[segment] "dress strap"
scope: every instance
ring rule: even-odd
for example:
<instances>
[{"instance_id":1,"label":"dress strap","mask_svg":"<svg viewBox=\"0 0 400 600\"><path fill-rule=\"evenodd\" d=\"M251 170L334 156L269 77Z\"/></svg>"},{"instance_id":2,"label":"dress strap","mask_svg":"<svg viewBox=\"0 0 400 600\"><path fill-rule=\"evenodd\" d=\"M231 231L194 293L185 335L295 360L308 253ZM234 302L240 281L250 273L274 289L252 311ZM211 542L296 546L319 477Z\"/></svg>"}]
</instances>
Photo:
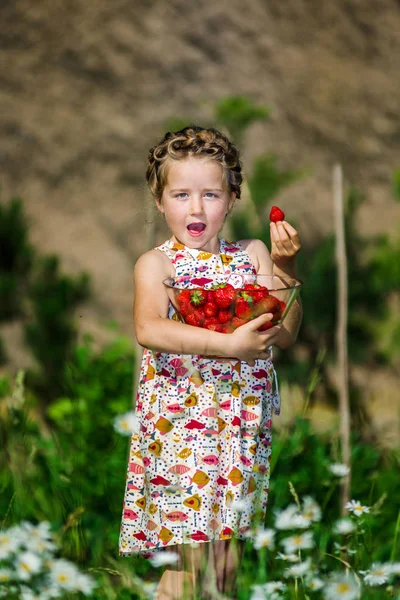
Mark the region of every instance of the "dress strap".
<instances>
[{"instance_id":1,"label":"dress strap","mask_svg":"<svg viewBox=\"0 0 400 600\"><path fill-rule=\"evenodd\" d=\"M177 252L177 248L178 244L171 244L170 240L168 240L153 248L154 249L159 250L165 253L168 257L174 263L176 259Z\"/></svg>"}]
</instances>

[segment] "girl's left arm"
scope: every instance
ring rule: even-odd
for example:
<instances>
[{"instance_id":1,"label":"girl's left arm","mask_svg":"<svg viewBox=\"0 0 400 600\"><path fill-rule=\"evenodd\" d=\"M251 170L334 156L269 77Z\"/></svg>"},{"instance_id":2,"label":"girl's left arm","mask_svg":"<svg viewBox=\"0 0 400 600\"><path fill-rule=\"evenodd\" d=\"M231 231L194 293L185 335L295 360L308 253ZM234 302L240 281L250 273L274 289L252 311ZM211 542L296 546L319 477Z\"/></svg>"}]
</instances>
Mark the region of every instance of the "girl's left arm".
<instances>
[{"instance_id":1,"label":"girl's left arm","mask_svg":"<svg viewBox=\"0 0 400 600\"><path fill-rule=\"evenodd\" d=\"M297 271L296 260L297 254L301 248L301 244L298 233L287 221L280 221L276 222L270 222L271 244L271 257L273 264L273 274L283 278L288 277L298 278ZM298 295L286 317L276 345L281 348L287 348L293 345L296 341L301 324L303 315L300 295Z\"/></svg>"}]
</instances>

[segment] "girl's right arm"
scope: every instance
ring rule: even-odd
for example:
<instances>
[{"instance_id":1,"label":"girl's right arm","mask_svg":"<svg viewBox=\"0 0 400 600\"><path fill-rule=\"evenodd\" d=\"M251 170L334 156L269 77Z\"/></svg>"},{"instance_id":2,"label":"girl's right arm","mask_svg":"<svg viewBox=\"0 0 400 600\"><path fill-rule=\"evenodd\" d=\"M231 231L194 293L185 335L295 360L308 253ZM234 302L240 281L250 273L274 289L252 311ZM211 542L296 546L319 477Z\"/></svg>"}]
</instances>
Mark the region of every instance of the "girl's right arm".
<instances>
[{"instance_id":1,"label":"girl's right arm","mask_svg":"<svg viewBox=\"0 0 400 600\"><path fill-rule=\"evenodd\" d=\"M134 267L134 284L135 288L133 313L136 336L138 342L141 346L160 352L178 354L229 357L233 356L254 365L254 360L268 357L267 349L277 339L281 326L275 326L265 332L258 332L257 328L272 318L271 314L260 316L239 328L233 334L225 334L193 326L180 322L168 318L169 298L163 280L170 276L165 259L158 250L150 250L139 257Z\"/></svg>"}]
</instances>

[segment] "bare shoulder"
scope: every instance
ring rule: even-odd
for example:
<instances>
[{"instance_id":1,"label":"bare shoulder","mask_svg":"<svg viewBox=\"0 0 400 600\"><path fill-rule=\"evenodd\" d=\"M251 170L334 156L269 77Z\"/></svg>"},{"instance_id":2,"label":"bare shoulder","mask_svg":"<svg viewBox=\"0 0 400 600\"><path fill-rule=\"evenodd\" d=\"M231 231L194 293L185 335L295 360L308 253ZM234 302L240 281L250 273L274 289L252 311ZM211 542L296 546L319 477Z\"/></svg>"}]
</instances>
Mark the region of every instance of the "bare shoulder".
<instances>
[{"instance_id":1,"label":"bare shoulder","mask_svg":"<svg viewBox=\"0 0 400 600\"><path fill-rule=\"evenodd\" d=\"M273 263L268 248L262 240L255 238L239 240L238 242L247 253L251 259L256 269L257 273L268 274L273 275Z\"/></svg>"},{"instance_id":2,"label":"bare shoulder","mask_svg":"<svg viewBox=\"0 0 400 600\"><path fill-rule=\"evenodd\" d=\"M140 256L136 261L134 269L136 275L156 272L158 277L160 276L164 279L175 276L174 268L171 261L165 253L156 249L151 249Z\"/></svg>"}]
</instances>

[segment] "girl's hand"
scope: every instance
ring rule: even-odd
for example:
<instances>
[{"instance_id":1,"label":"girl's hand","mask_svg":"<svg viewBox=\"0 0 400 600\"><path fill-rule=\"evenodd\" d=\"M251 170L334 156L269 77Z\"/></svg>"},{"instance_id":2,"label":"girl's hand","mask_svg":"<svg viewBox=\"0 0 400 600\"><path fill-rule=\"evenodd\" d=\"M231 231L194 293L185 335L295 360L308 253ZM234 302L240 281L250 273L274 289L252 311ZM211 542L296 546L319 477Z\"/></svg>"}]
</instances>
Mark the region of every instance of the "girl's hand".
<instances>
[{"instance_id":1,"label":"girl's hand","mask_svg":"<svg viewBox=\"0 0 400 600\"><path fill-rule=\"evenodd\" d=\"M267 359L269 356L268 347L276 343L279 334L282 328L282 324L276 325L265 331L257 331L262 325L271 320L273 316L271 313L261 315L236 329L233 333L228 335L230 345L229 350L230 355L246 362L253 367L256 359Z\"/></svg>"},{"instance_id":2,"label":"girl's hand","mask_svg":"<svg viewBox=\"0 0 400 600\"><path fill-rule=\"evenodd\" d=\"M271 258L277 268L289 274L294 265L296 256L301 247L301 244L298 233L287 221L278 221L277 223L270 221L271 247Z\"/></svg>"}]
</instances>

